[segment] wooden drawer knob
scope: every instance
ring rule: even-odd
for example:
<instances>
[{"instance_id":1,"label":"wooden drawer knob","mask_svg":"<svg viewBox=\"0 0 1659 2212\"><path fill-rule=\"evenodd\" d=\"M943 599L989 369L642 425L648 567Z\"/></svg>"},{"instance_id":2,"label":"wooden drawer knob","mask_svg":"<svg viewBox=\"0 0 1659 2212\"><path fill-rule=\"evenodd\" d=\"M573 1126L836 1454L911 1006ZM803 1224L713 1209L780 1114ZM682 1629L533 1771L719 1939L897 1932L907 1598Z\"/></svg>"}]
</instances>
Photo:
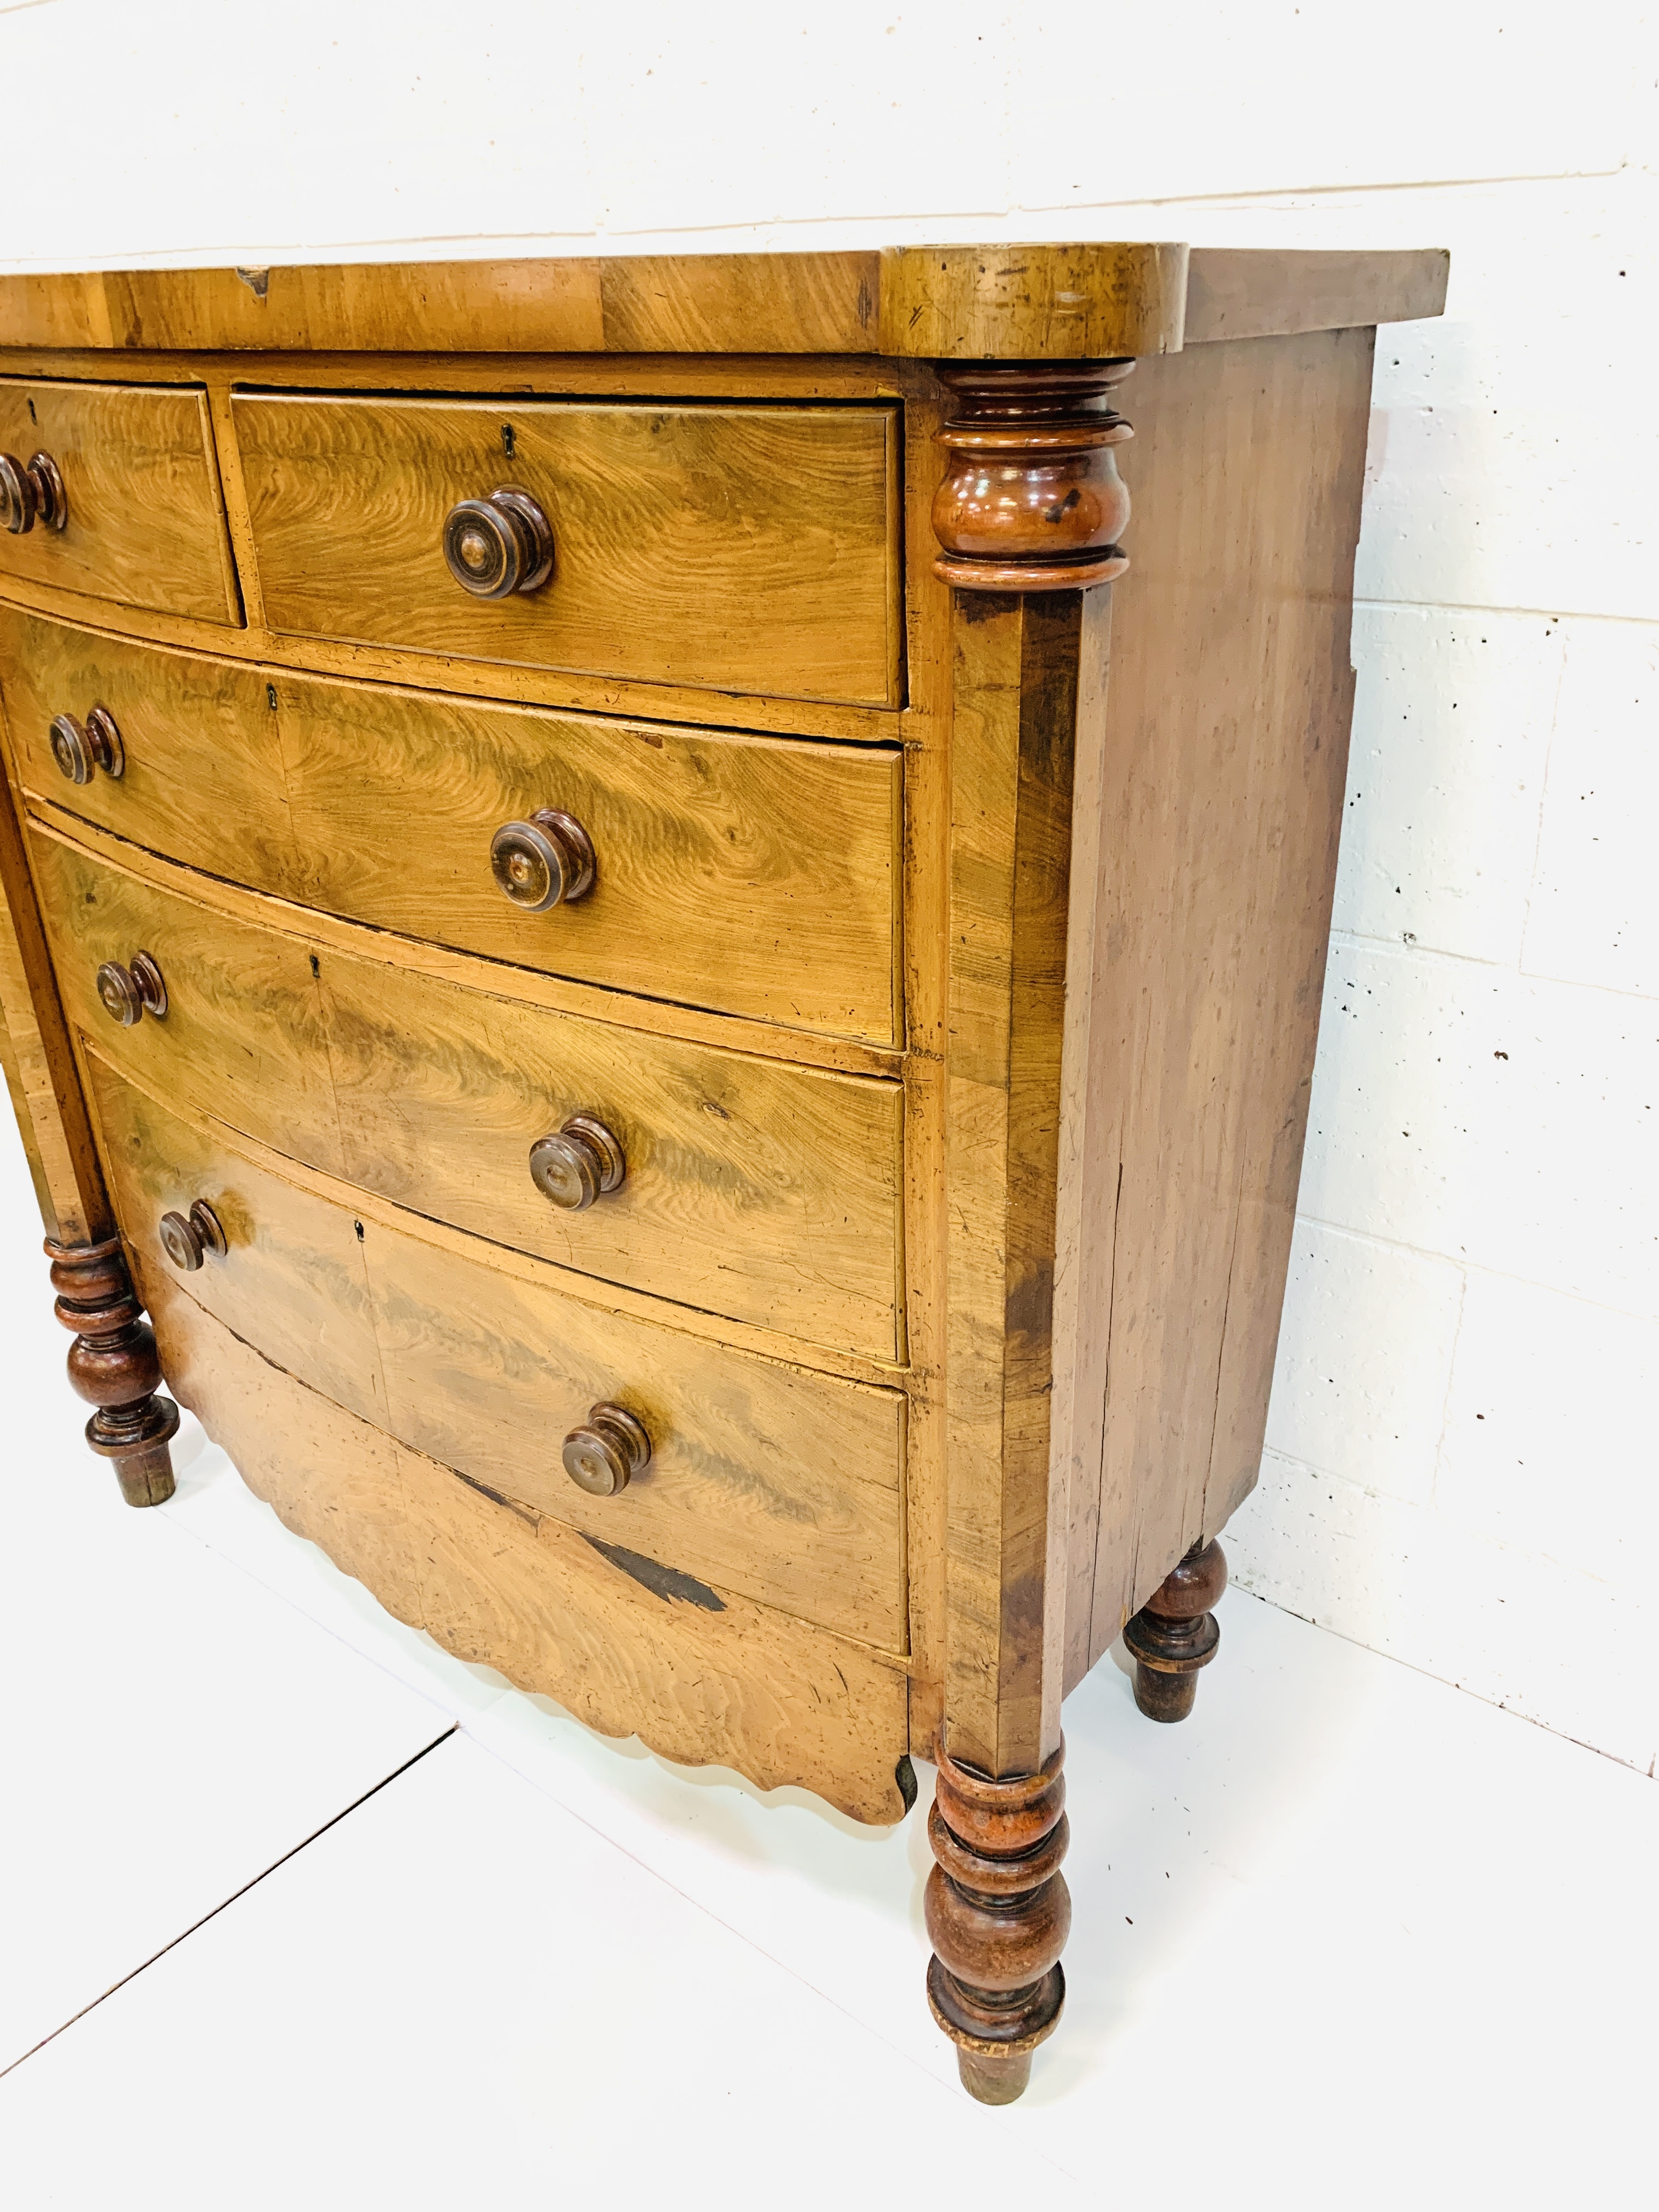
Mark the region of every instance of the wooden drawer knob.
<instances>
[{"instance_id":1,"label":"wooden drawer knob","mask_svg":"<svg viewBox=\"0 0 1659 2212\"><path fill-rule=\"evenodd\" d=\"M10 454L0 453L0 524L12 534L23 534L32 529L36 520L60 532L66 525L68 511L67 495L60 471L52 458L44 451L34 453L25 465Z\"/></svg>"},{"instance_id":2,"label":"wooden drawer knob","mask_svg":"<svg viewBox=\"0 0 1659 2212\"><path fill-rule=\"evenodd\" d=\"M556 1208L572 1211L586 1210L601 1195L615 1191L623 1181L626 1164L620 1142L606 1126L592 1116L579 1115L569 1117L556 1133L538 1139L530 1152L530 1172L538 1188Z\"/></svg>"},{"instance_id":3,"label":"wooden drawer knob","mask_svg":"<svg viewBox=\"0 0 1659 2212\"><path fill-rule=\"evenodd\" d=\"M613 1402L602 1402L592 1407L586 1424L570 1431L564 1442L562 1457L566 1472L580 1487L595 1496L611 1496L625 1488L631 1476L643 1470L652 1456L651 1437L637 1418Z\"/></svg>"},{"instance_id":4,"label":"wooden drawer knob","mask_svg":"<svg viewBox=\"0 0 1659 2212\"><path fill-rule=\"evenodd\" d=\"M482 499L464 500L452 508L444 523L443 555L452 576L469 594L493 600L538 589L553 573L554 547L552 526L544 509L530 494L514 487L502 487Z\"/></svg>"},{"instance_id":5,"label":"wooden drawer knob","mask_svg":"<svg viewBox=\"0 0 1659 2212\"><path fill-rule=\"evenodd\" d=\"M89 783L95 769L100 769L113 780L119 780L125 773L125 750L118 727L106 708L97 705L91 709L84 724L70 714L58 714L50 725L50 743L54 762L64 777L79 787Z\"/></svg>"},{"instance_id":6,"label":"wooden drawer knob","mask_svg":"<svg viewBox=\"0 0 1659 2212\"><path fill-rule=\"evenodd\" d=\"M153 956L142 950L133 955L129 965L108 961L97 970L96 988L101 1004L112 1018L124 1026L135 1025L147 1012L160 1020L168 1011L168 994L161 971Z\"/></svg>"},{"instance_id":7,"label":"wooden drawer knob","mask_svg":"<svg viewBox=\"0 0 1659 2212\"><path fill-rule=\"evenodd\" d=\"M585 830L572 817L555 810L543 808L526 820L509 822L495 832L490 846L490 865L495 881L507 898L526 912L539 912L582 898L593 884L596 863L593 846Z\"/></svg>"},{"instance_id":8,"label":"wooden drawer knob","mask_svg":"<svg viewBox=\"0 0 1659 2212\"><path fill-rule=\"evenodd\" d=\"M182 1272L199 1271L208 1253L224 1258L229 1248L222 1227L210 1206L199 1200L192 1203L187 1215L171 1210L162 1216L157 1228L160 1240L169 1261Z\"/></svg>"}]
</instances>

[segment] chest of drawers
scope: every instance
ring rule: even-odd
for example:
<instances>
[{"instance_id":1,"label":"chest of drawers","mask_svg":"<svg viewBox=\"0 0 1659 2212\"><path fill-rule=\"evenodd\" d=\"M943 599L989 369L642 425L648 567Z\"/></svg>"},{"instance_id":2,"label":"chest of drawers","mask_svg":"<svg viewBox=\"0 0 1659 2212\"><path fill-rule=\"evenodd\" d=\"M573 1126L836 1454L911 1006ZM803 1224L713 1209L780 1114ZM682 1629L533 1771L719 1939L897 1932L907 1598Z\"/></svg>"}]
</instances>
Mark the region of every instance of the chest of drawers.
<instances>
[{"instance_id":1,"label":"chest of drawers","mask_svg":"<svg viewBox=\"0 0 1659 2212\"><path fill-rule=\"evenodd\" d=\"M1144 1711L1178 1719L1216 1645L1221 1525L1255 1480L1284 1285L1323 973L1351 702L1349 617L1376 324L1440 312L1443 255L1232 253L1114 245L0 279L0 649L8 802L0 810L0 1036L94 1446L136 1505L167 1498L177 1402L191 1407L258 1492L403 1618L611 1732L890 1823L909 1810L913 1753L938 1761L928 1998L976 2096L1017 2096L1063 2000L1062 1697L1125 1633Z\"/></svg>"}]
</instances>

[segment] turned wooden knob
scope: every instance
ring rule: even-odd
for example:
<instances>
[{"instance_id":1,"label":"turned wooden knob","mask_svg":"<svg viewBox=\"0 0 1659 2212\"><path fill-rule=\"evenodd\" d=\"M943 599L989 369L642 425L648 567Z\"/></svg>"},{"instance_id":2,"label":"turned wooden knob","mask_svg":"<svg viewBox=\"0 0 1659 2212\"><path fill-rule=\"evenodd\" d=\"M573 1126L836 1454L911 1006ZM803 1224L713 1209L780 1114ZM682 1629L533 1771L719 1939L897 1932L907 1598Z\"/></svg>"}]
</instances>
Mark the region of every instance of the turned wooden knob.
<instances>
[{"instance_id":1,"label":"turned wooden knob","mask_svg":"<svg viewBox=\"0 0 1659 2212\"><path fill-rule=\"evenodd\" d=\"M653 1455L650 1436L637 1418L614 1402L600 1402L591 1408L586 1424L572 1431L565 1439L562 1455L566 1471L579 1487L596 1496L613 1496L625 1488L631 1476L641 1472Z\"/></svg>"},{"instance_id":2,"label":"turned wooden knob","mask_svg":"<svg viewBox=\"0 0 1659 2212\"><path fill-rule=\"evenodd\" d=\"M97 969L96 993L107 1013L124 1027L136 1024L147 1012L160 1020L168 1011L168 994L161 971L153 956L142 950L133 955L128 965L109 961Z\"/></svg>"},{"instance_id":3,"label":"turned wooden knob","mask_svg":"<svg viewBox=\"0 0 1659 2212\"><path fill-rule=\"evenodd\" d=\"M581 898L593 884L596 864L593 845L586 830L571 817L556 810L542 809L527 819L507 823L495 832L490 846L490 865L495 881L507 898L526 912L538 912Z\"/></svg>"},{"instance_id":4,"label":"turned wooden knob","mask_svg":"<svg viewBox=\"0 0 1659 2212\"><path fill-rule=\"evenodd\" d=\"M125 773L125 749L118 727L106 708L97 705L90 710L84 724L67 713L55 717L50 726L50 746L56 766L65 778L79 787L89 782L96 769L100 769L113 780L119 780Z\"/></svg>"},{"instance_id":5,"label":"turned wooden knob","mask_svg":"<svg viewBox=\"0 0 1659 2212\"><path fill-rule=\"evenodd\" d=\"M445 522L442 540L444 556L453 578L470 594L495 600L539 588L552 574L554 561L553 528L544 509L531 495L517 488L503 486L484 498L463 500L450 510Z\"/></svg>"},{"instance_id":6,"label":"turned wooden knob","mask_svg":"<svg viewBox=\"0 0 1659 2212\"><path fill-rule=\"evenodd\" d=\"M531 1150L529 1165L533 1182L553 1205L562 1210L580 1211L592 1205L599 1197L619 1188L625 1175L625 1160L620 1142L606 1126L593 1117L577 1114L567 1119L556 1133L539 1139Z\"/></svg>"},{"instance_id":7,"label":"turned wooden knob","mask_svg":"<svg viewBox=\"0 0 1659 2212\"><path fill-rule=\"evenodd\" d=\"M204 1200L193 1201L187 1215L172 1210L163 1214L157 1227L160 1240L169 1261L182 1272L199 1271L209 1251L222 1258L228 1253L228 1241L215 1212Z\"/></svg>"},{"instance_id":8,"label":"turned wooden knob","mask_svg":"<svg viewBox=\"0 0 1659 2212\"><path fill-rule=\"evenodd\" d=\"M62 532L68 520L67 495L60 471L52 456L43 451L35 453L25 465L10 454L0 453L0 524L12 534L26 534L38 520L49 527Z\"/></svg>"}]
</instances>

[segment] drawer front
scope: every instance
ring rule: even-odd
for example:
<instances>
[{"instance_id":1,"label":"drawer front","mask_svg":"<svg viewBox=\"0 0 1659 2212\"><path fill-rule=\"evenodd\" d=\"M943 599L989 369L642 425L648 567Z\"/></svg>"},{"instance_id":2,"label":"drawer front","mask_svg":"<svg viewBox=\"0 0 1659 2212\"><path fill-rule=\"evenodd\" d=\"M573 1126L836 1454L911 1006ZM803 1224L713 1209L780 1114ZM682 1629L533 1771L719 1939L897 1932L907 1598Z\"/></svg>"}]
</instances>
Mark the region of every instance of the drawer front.
<instances>
[{"instance_id":1,"label":"drawer front","mask_svg":"<svg viewBox=\"0 0 1659 2212\"><path fill-rule=\"evenodd\" d=\"M235 921L108 867L54 837L36 833L36 864L67 1011L103 1056L153 1091L416 1212L596 1277L854 1353L890 1361L900 1354L902 1091L897 1083L780 1064L515 1004L398 969L309 950L285 934ZM155 960L168 994L167 1015L120 1027L99 1000L94 978L105 960L129 964L141 949ZM607 1152L590 1129L574 1147L562 1133L578 1116L616 1139L622 1180L595 1195L579 1178L582 1155ZM532 1179L532 1147L561 1138L551 1181L558 1204Z\"/></svg>"},{"instance_id":2,"label":"drawer front","mask_svg":"<svg viewBox=\"0 0 1659 2212\"><path fill-rule=\"evenodd\" d=\"M0 378L0 449L26 469L37 453L49 455L61 479L67 514L61 530L40 519L21 534L0 531L0 574L220 623L240 623L241 617L223 515L206 394L197 389Z\"/></svg>"},{"instance_id":3,"label":"drawer front","mask_svg":"<svg viewBox=\"0 0 1659 2212\"><path fill-rule=\"evenodd\" d=\"M896 412L884 409L394 399L242 394L233 404L266 619L272 629L439 653L686 685L880 706L899 703L900 619ZM456 582L444 557L445 522L459 501L487 500L499 488L529 493L551 526L552 572L537 588L483 599Z\"/></svg>"},{"instance_id":4,"label":"drawer front","mask_svg":"<svg viewBox=\"0 0 1659 2212\"><path fill-rule=\"evenodd\" d=\"M93 1090L118 1218L137 1256L143 1280L171 1279L278 1367L499 1498L569 1525L643 1587L671 1589L690 1604L719 1603L714 1584L890 1650L904 1648L902 1527L903 1401L899 1394L812 1374L614 1313L491 1266L484 1246L477 1261L351 1211L245 1157L222 1135L185 1121L93 1059ZM649 1436L650 1460L615 1496L596 1497L576 1486L562 1465L562 1441L602 1403L621 1407ZM212 1208L227 1248L181 1275L166 1256L158 1224L201 1200Z\"/></svg>"},{"instance_id":5,"label":"drawer front","mask_svg":"<svg viewBox=\"0 0 1659 2212\"><path fill-rule=\"evenodd\" d=\"M265 677L253 667L147 648L0 605L0 678L14 761L24 788L116 835L220 875L278 893L292 894L298 873L288 825L278 726ZM101 763L80 749L75 731L54 752L53 723L69 716L89 748L100 732L94 712L100 708L112 722L118 745Z\"/></svg>"},{"instance_id":6,"label":"drawer front","mask_svg":"<svg viewBox=\"0 0 1659 2212\"><path fill-rule=\"evenodd\" d=\"M635 1734L662 1756L684 1763L730 1765L764 1790L799 1784L861 1820L889 1824L903 1817L915 1790L908 1766L908 1679L903 1667L861 1644L724 1591L713 1606L662 1585L653 1589L564 1523L497 1502L270 1364L171 1282L145 1280L168 1385L289 1527L320 1545L392 1613L465 1660L493 1667L526 1690L548 1694L590 1726L613 1737Z\"/></svg>"},{"instance_id":7,"label":"drawer front","mask_svg":"<svg viewBox=\"0 0 1659 2212\"><path fill-rule=\"evenodd\" d=\"M306 902L394 931L571 978L663 1000L880 1043L896 1043L902 757L895 748L804 744L464 703L276 675L292 824L306 869ZM544 809L574 817L592 840L595 880L582 896L535 913L513 904L492 877L490 848L497 830Z\"/></svg>"},{"instance_id":8,"label":"drawer front","mask_svg":"<svg viewBox=\"0 0 1659 2212\"><path fill-rule=\"evenodd\" d=\"M226 920L205 908L156 890L37 830L31 839L36 878L60 994L70 1024L124 1071L161 1094L215 1114L273 1148L335 1173L342 1164L319 986L306 951L295 939ZM134 956L149 954L166 988L165 1015L147 1012L124 1027L100 1001L97 975L106 963L134 974Z\"/></svg>"}]
</instances>

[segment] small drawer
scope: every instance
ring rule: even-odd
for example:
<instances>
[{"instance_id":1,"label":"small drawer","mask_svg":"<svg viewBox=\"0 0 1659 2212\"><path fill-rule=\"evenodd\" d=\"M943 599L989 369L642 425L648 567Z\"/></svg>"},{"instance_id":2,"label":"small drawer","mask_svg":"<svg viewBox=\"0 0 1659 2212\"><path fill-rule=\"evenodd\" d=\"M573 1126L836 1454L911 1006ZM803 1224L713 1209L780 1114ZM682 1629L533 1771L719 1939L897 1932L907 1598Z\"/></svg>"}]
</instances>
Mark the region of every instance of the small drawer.
<instances>
[{"instance_id":1,"label":"small drawer","mask_svg":"<svg viewBox=\"0 0 1659 2212\"><path fill-rule=\"evenodd\" d=\"M136 645L0 605L0 682L15 770L24 790L124 838L216 875L291 896L300 875L289 832L274 691L255 667Z\"/></svg>"},{"instance_id":2,"label":"small drawer","mask_svg":"<svg viewBox=\"0 0 1659 2212\"><path fill-rule=\"evenodd\" d=\"M413 1211L595 1277L832 1348L890 1362L902 1354L902 1087L897 1082L800 1067L499 1000L408 970L308 948L284 933L239 921L106 866L59 839L36 832L36 863L64 1003L75 1024L106 1058L152 1090ZM139 951L153 960L167 993L167 1011L122 1024L100 999L96 979L106 961L131 970Z\"/></svg>"},{"instance_id":3,"label":"small drawer","mask_svg":"<svg viewBox=\"0 0 1659 2212\"><path fill-rule=\"evenodd\" d=\"M222 1133L182 1119L92 1059L92 1090L118 1218L137 1257L141 1282L172 1280L275 1365L495 1496L566 1523L642 1585L716 1608L726 1589L891 1651L905 1648L902 1508L905 1400L897 1391L852 1383L732 1350L574 1297L532 1269L518 1273L425 1241L411 1217L406 1228L369 1220L242 1154Z\"/></svg>"},{"instance_id":4,"label":"small drawer","mask_svg":"<svg viewBox=\"0 0 1659 2212\"><path fill-rule=\"evenodd\" d=\"M267 623L282 633L337 637L408 650L690 686L878 706L900 702L901 617L896 411L883 406L792 407L361 398L243 392L233 410Z\"/></svg>"},{"instance_id":5,"label":"small drawer","mask_svg":"<svg viewBox=\"0 0 1659 2212\"><path fill-rule=\"evenodd\" d=\"M224 520L210 419L205 393L197 388L0 378L0 451L12 465L0 469L0 574L220 623L240 623L241 613Z\"/></svg>"}]
</instances>

